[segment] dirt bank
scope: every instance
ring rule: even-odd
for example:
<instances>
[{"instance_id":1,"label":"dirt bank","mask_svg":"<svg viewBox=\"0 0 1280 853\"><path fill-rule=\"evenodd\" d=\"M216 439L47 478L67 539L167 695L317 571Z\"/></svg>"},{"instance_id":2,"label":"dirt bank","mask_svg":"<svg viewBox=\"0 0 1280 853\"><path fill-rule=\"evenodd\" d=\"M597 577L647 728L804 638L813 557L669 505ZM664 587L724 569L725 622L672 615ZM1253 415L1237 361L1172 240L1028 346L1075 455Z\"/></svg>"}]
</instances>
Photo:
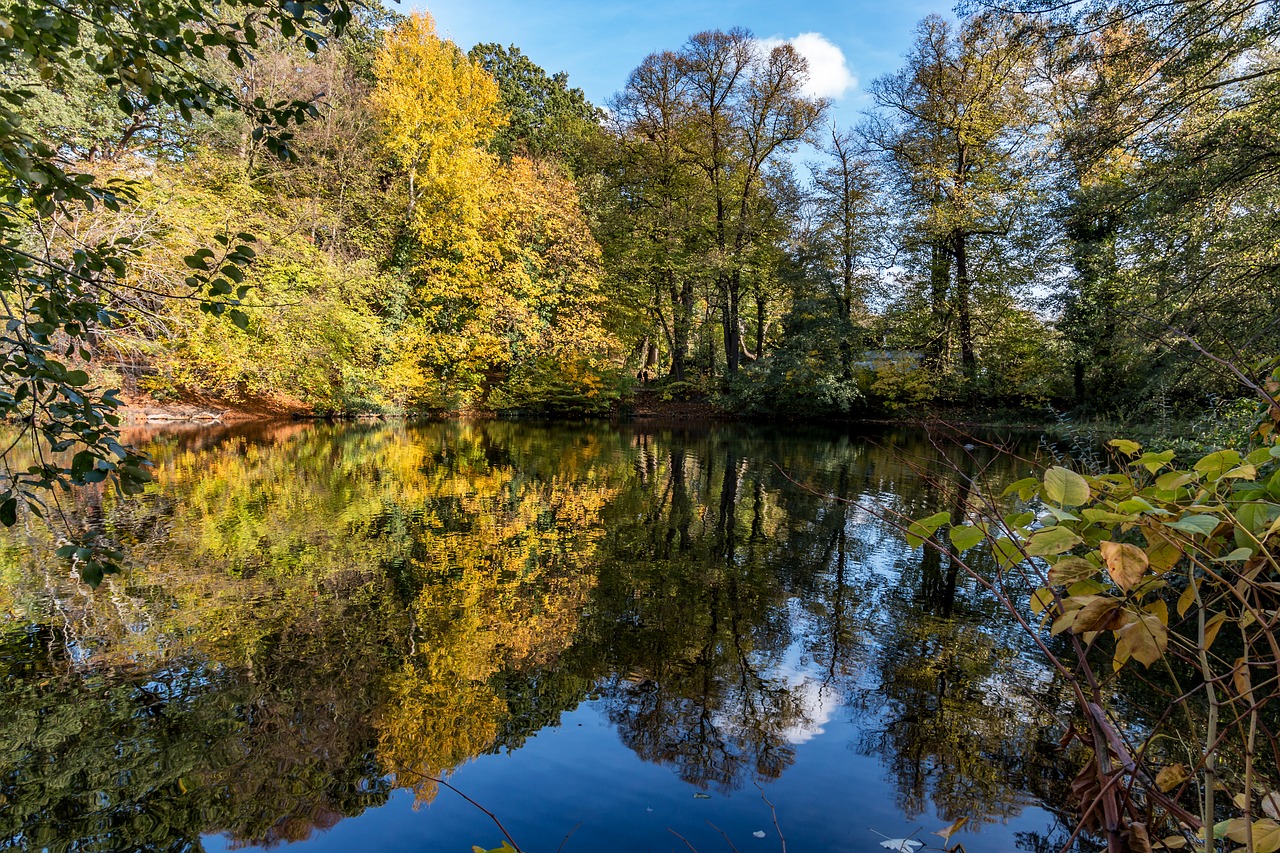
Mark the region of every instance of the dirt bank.
<instances>
[{"instance_id":1,"label":"dirt bank","mask_svg":"<svg viewBox=\"0 0 1280 853\"><path fill-rule=\"evenodd\" d=\"M180 400L158 401L146 395L123 396L124 404L121 411L125 426L135 426L145 424L190 423L223 424L311 416L312 408L298 401L282 396L276 397L229 400L199 395L187 395Z\"/></svg>"}]
</instances>

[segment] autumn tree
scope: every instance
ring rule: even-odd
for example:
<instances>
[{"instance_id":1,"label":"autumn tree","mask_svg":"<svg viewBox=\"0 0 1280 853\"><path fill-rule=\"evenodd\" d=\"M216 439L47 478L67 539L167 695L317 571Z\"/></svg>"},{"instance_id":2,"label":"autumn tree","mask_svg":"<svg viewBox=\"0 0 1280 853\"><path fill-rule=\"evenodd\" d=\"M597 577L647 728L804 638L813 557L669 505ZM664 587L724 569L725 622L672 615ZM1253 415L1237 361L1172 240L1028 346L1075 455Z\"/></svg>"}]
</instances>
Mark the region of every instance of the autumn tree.
<instances>
[{"instance_id":1,"label":"autumn tree","mask_svg":"<svg viewBox=\"0 0 1280 853\"><path fill-rule=\"evenodd\" d=\"M683 150L689 130L686 119L687 85L674 52L650 54L629 76L626 86L612 104L615 145L612 161L606 167L611 198L603 218L604 245L617 288L619 280L637 285L630 301L651 318L640 345L646 367L656 367L658 335L665 342L671 380L685 382L698 293L706 273L701 260L710 247L698 224L707 215L710 198L699 175L691 169Z\"/></svg>"},{"instance_id":2,"label":"autumn tree","mask_svg":"<svg viewBox=\"0 0 1280 853\"><path fill-rule=\"evenodd\" d=\"M612 339L604 330L599 289L599 250L583 218L574 184L554 165L516 157L504 163L487 147L502 122L497 85L478 64L435 35L429 18L415 15L393 29L374 65L380 81L371 98L385 127L387 143L404 168L410 197L407 226L410 242L407 271L413 280L412 315L397 337L390 382L401 399L442 409L496 406L500 408L578 406L591 410L607 405Z\"/></svg>"},{"instance_id":3,"label":"autumn tree","mask_svg":"<svg viewBox=\"0 0 1280 853\"><path fill-rule=\"evenodd\" d=\"M370 99L385 128L387 149L397 160L407 176L407 213L411 218L421 194L435 190L448 193L465 185L483 160L483 147L503 122L498 106L499 94L493 78L452 43L437 36L433 20L427 13L415 13L388 31L383 49L378 55L373 69L379 83Z\"/></svg>"},{"instance_id":4,"label":"autumn tree","mask_svg":"<svg viewBox=\"0 0 1280 853\"><path fill-rule=\"evenodd\" d=\"M827 160L812 167L813 192L810 201L814 218L812 240L823 257L823 272L836 308L840 325L841 369L845 380L850 378L855 345L855 325L867 319L870 292L875 280L874 269L878 247L874 228L882 219L874 186L876 173L857 135L851 131L841 131L833 126L821 150Z\"/></svg>"},{"instance_id":5,"label":"autumn tree","mask_svg":"<svg viewBox=\"0 0 1280 853\"><path fill-rule=\"evenodd\" d=\"M1033 189L1026 154L1038 124L1023 83L1031 51L1012 31L997 26L994 18L971 17L957 26L933 15L920 23L915 44L904 69L875 81L871 90L881 111L871 118L864 132L868 141L884 155L884 163L896 179L895 193L905 209L906 240L915 247L927 280L934 327L924 349L940 365L953 330L962 368L970 381L977 375L977 356L974 303L979 285L1005 288L996 271L1011 259Z\"/></svg>"}]
</instances>

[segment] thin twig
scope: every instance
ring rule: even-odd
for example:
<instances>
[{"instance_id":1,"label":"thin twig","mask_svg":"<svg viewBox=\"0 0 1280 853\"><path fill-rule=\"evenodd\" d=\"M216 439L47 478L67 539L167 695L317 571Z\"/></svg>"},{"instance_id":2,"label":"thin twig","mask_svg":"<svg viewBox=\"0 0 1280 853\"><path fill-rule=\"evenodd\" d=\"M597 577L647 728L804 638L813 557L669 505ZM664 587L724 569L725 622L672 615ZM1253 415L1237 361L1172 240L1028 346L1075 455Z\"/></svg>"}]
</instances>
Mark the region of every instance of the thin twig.
<instances>
[{"instance_id":1,"label":"thin twig","mask_svg":"<svg viewBox=\"0 0 1280 853\"><path fill-rule=\"evenodd\" d=\"M561 852L573 834L581 827L583 822L579 821L566 835L557 849L556 853L561 853Z\"/></svg>"},{"instance_id":2,"label":"thin twig","mask_svg":"<svg viewBox=\"0 0 1280 853\"><path fill-rule=\"evenodd\" d=\"M699 853L688 840L673 828L667 827L668 831L677 837L680 838L693 853Z\"/></svg>"},{"instance_id":3,"label":"thin twig","mask_svg":"<svg viewBox=\"0 0 1280 853\"><path fill-rule=\"evenodd\" d=\"M776 809L773 804L767 797L762 786L756 781L755 786L760 792L762 800L769 806L771 813L774 825L781 842L781 853L786 853L787 849L786 840L780 828Z\"/></svg>"}]
</instances>

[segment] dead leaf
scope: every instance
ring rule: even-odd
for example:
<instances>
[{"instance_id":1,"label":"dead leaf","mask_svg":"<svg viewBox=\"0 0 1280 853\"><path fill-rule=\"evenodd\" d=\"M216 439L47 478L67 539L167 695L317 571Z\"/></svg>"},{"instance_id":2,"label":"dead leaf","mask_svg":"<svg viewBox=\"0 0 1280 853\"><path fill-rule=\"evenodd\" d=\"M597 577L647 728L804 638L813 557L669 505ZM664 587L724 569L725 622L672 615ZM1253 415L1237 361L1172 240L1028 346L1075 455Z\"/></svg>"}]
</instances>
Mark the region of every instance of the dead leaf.
<instances>
[{"instance_id":1,"label":"dead leaf","mask_svg":"<svg viewBox=\"0 0 1280 853\"><path fill-rule=\"evenodd\" d=\"M1179 763L1167 766L1160 770L1156 777L1156 784L1162 792L1169 793L1184 783L1190 777L1184 764Z\"/></svg>"},{"instance_id":2,"label":"dead leaf","mask_svg":"<svg viewBox=\"0 0 1280 853\"><path fill-rule=\"evenodd\" d=\"M1050 585L1061 586L1068 586L1073 583L1093 577L1098 571L1098 567L1080 557L1064 557L1048 569L1048 581Z\"/></svg>"},{"instance_id":3,"label":"dead leaf","mask_svg":"<svg viewBox=\"0 0 1280 853\"><path fill-rule=\"evenodd\" d=\"M1252 702L1251 687L1251 676L1246 658L1241 657L1234 663L1232 678L1232 682L1237 694L1247 701Z\"/></svg>"},{"instance_id":4,"label":"dead leaf","mask_svg":"<svg viewBox=\"0 0 1280 853\"><path fill-rule=\"evenodd\" d=\"M1127 846L1130 853L1152 853L1152 846L1145 823L1136 822L1129 825L1127 842Z\"/></svg>"},{"instance_id":5,"label":"dead leaf","mask_svg":"<svg viewBox=\"0 0 1280 853\"><path fill-rule=\"evenodd\" d=\"M1142 550L1131 544L1111 542L1102 542L1099 546L1109 574L1116 585L1126 592L1136 586L1145 573L1149 565L1148 557Z\"/></svg>"},{"instance_id":6,"label":"dead leaf","mask_svg":"<svg viewBox=\"0 0 1280 853\"><path fill-rule=\"evenodd\" d=\"M1273 791L1263 797L1261 801L1261 807L1264 814L1273 819L1280 820L1280 791Z\"/></svg>"},{"instance_id":7,"label":"dead leaf","mask_svg":"<svg viewBox=\"0 0 1280 853\"><path fill-rule=\"evenodd\" d=\"M1116 631L1117 643L1117 652L1122 643L1128 655L1149 667L1160 659L1166 652L1168 641L1168 630L1156 615L1145 614Z\"/></svg>"},{"instance_id":8,"label":"dead leaf","mask_svg":"<svg viewBox=\"0 0 1280 853\"><path fill-rule=\"evenodd\" d=\"M951 836L961 828L968 822L969 818L966 816L958 819L946 828L932 833L944 839L944 844L950 842Z\"/></svg>"},{"instance_id":9,"label":"dead leaf","mask_svg":"<svg viewBox=\"0 0 1280 853\"><path fill-rule=\"evenodd\" d=\"M1207 621L1205 625L1205 635L1204 646L1206 650L1211 648L1219 630L1226 619L1226 613L1219 613Z\"/></svg>"},{"instance_id":10,"label":"dead leaf","mask_svg":"<svg viewBox=\"0 0 1280 853\"><path fill-rule=\"evenodd\" d=\"M1081 609L1072 625L1072 629L1076 634L1117 629L1124 624L1124 613L1116 599L1101 596L1091 602Z\"/></svg>"}]
</instances>

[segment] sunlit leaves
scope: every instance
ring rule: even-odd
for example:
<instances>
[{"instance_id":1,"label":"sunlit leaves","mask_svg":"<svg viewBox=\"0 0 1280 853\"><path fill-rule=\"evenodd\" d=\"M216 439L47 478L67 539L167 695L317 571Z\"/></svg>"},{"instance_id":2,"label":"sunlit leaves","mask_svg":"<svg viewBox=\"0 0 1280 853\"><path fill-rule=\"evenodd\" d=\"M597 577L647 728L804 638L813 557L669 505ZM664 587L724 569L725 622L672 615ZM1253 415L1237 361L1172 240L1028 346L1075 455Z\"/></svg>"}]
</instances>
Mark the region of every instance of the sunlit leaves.
<instances>
[{"instance_id":1,"label":"sunlit leaves","mask_svg":"<svg viewBox=\"0 0 1280 853\"><path fill-rule=\"evenodd\" d=\"M1044 492L1046 499L1064 508L1080 506L1089 500L1090 490L1088 483L1082 476L1071 470L1060 466L1053 466L1046 471L1044 477Z\"/></svg>"},{"instance_id":2,"label":"sunlit leaves","mask_svg":"<svg viewBox=\"0 0 1280 853\"><path fill-rule=\"evenodd\" d=\"M1190 778L1185 764L1178 763L1162 768L1156 776L1156 785L1163 791L1167 793L1172 791L1184 783Z\"/></svg>"},{"instance_id":3,"label":"sunlit leaves","mask_svg":"<svg viewBox=\"0 0 1280 853\"><path fill-rule=\"evenodd\" d=\"M1241 461L1241 455L1236 450L1224 450L1209 454L1197 461L1193 467L1195 471L1211 482L1221 478L1229 471L1235 468Z\"/></svg>"},{"instance_id":4,"label":"sunlit leaves","mask_svg":"<svg viewBox=\"0 0 1280 853\"><path fill-rule=\"evenodd\" d=\"M950 523L950 512L943 511L923 519L911 523L908 528L907 541L909 547L918 548L923 544L923 540L930 537L942 525Z\"/></svg>"},{"instance_id":5,"label":"sunlit leaves","mask_svg":"<svg viewBox=\"0 0 1280 853\"><path fill-rule=\"evenodd\" d=\"M976 546L986 538L983 528L973 525L961 525L951 527L948 532L949 539L954 547L961 552L965 551Z\"/></svg>"},{"instance_id":6,"label":"sunlit leaves","mask_svg":"<svg viewBox=\"0 0 1280 853\"><path fill-rule=\"evenodd\" d=\"M1049 556L1063 553L1082 543L1083 539L1071 530L1063 526L1052 526L1041 530L1032 535L1026 546L1026 552L1028 556Z\"/></svg>"}]
</instances>

